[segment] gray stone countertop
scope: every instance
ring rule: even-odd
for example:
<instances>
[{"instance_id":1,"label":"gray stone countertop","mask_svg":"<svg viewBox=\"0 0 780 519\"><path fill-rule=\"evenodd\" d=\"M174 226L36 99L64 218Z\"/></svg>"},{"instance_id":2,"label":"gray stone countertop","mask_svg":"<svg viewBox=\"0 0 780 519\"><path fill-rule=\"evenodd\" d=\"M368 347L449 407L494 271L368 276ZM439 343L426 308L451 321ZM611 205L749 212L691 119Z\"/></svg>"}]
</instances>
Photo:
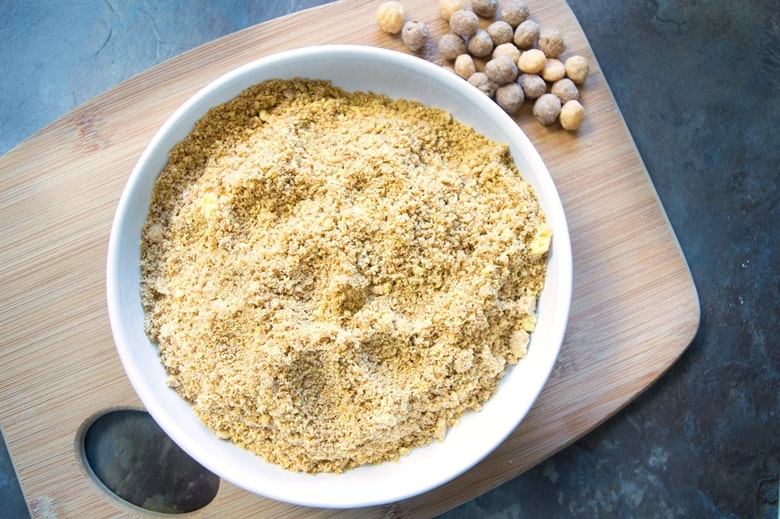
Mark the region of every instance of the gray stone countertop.
<instances>
[{"instance_id":1,"label":"gray stone countertop","mask_svg":"<svg viewBox=\"0 0 780 519\"><path fill-rule=\"evenodd\" d=\"M780 464L780 284L778 186L780 175L780 6L777 0L643 0L568 0L592 46L656 188L689 263L701 300L702 322L695 339L676 364L645 393L597 429L542 464L498 488L443 515L447 518L614 517L777 518ZM325 2L306 0L208 2L204 0L3 0L0 5L0 154L4 153L55 119L134 74L217 37L266 20ZM0 446L0 518L29 516L5 448Z\"/></svg>"}]
</instances>

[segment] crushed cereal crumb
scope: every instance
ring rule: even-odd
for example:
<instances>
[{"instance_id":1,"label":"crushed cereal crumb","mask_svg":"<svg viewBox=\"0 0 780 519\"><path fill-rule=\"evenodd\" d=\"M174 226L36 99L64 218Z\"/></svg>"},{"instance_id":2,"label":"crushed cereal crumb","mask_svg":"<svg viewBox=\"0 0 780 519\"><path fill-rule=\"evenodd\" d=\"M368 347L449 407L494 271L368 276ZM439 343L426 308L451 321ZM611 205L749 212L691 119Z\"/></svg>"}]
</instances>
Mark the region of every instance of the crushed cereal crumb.
<instances>
[{"instance_id":1,"label":"crushed cereal crumb","mask_svg":"<svg viewBox=\"0 0 780 519\"><path fill-rule=\"evenodd\" d=\"M173 150L157 182L142 239L142 293L148 337L157 344L171 386L192 404L199 418L218 435L286 469L309 472L339 472L368 463L395 460L415 448L441 439L466 411L478 410L491 397L507 368L525 355L529 334L534 329L536 301L545 276L550 233L534 193L515 168L507 146L492 142L439 109L369 93L347 93L324 81L271 80L248 89L232 101L211 110Z\"/></svg>"}]
</instances>

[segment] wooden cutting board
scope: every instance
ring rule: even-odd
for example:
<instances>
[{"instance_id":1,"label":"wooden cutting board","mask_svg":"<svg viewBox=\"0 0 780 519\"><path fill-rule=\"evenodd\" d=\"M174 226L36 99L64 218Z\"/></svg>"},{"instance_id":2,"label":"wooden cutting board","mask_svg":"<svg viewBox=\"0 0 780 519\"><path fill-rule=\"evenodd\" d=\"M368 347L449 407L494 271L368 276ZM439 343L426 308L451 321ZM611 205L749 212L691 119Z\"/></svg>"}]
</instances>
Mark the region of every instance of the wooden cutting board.
<instances>
[{"instance_id":1,"label":"wooden cutting board","mask_svg":"<svg viewBox=\"0 0 780 519\"><path fill-rule=\"evenodd\" d=\"M0 423L31 511L35 517L103 517L139 514L103 491L85 473L76 440L80 427L96 415L119 407L141 407L114 350L104 302L104 261L110 226L118 199L133 166L152 135L182 102L217 76L251 60L281 50L315 44L344 43L373 45L407 52L398 37L380 33L373 22L377 2L344 0L264 23L216 40L142 73L69 113L0 158ZM335 511L300 508L265 499L223 482L214 501L195 515L202 517L266 516L271 517L430 517L454 507L508 481L578 439L614 414L655 381L681 354L693 338L699 323L698 299L687 265L640 157L580 26L563 0L529 0L532 16L543 27L557 27L567 36L567 54L583 54L591 62L591 74L581 94L588 116L577 134L538 124L526 109L516 118L544 158L559 190L569 221L574 257L574 292L570 322L558 364L535 406L513 435L482 463L450 483L413 499L367 510ZM403 0L408 15L427 22L435 39L447 28L439 18L436 1ZM435 45L429 44L419 56L441 64Z\"/></svg>"}]
</instances>

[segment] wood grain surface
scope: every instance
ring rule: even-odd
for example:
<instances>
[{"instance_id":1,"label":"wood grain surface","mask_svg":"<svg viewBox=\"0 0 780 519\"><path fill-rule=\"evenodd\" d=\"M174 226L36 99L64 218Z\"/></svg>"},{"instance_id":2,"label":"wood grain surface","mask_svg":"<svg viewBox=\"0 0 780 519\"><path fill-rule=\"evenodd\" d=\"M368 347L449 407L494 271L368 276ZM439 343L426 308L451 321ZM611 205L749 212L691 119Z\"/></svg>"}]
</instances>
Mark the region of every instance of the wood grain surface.
<instances>
[{"instance_id":1,"label":"wood grain surface","mask_svg":"<svg viewBox=\"0 0 780 519\"><path fill-rule=\"evenodd\" d=\"M105 308L105 254L113 213L129 173L152 135L182 102L219 75L249 61L277 51L314 44L343 43L372 45L408 52L397 37L380 33L373 20L377 2L344 0L263 23L206 44L132 78L64 116L0 158L0 423L33 517L105 517L145 515L104 491L86 472L79 449L79 431L93 416L120 407L141 408L114 349ZM536 123L527 105L516 119L538 149L558 187L569 222L574 256L574 295L567 334L557 366L534 408L510 438L479 465L442 487L405 501L371 509L337 511L301 508L262 498L222 481L216 500L194 515L198 517L432 517L508 481L578 439L626 405L671 366L691 341L699 324L698 298L687 265L638 153L580 26L563 0L529 0L532 16L543 27L557 27L567 36L567 54L582 54L590 60L592 70L580 97L589 115L577 134ZM426 21L435 39L447 30L434 1L403 0L408 15ZM429 43L419 56L441 64L435 44Z\"/></svg>"}]
</instances>

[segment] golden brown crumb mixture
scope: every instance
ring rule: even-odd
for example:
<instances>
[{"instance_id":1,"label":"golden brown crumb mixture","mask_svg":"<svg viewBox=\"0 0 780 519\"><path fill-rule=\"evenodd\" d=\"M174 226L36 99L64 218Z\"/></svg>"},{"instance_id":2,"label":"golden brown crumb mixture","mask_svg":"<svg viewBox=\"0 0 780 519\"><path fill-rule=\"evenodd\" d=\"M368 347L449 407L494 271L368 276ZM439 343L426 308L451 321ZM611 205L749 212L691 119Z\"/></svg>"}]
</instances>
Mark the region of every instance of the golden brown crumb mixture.
<instances>
[{"instance_id":1,"label":"golden brown crumb mixture","mask_svg":"<svg viewBox=\"0 0 780 519\"><path fill-rule=\"evenodd\" d=\"M507 146L494 143L441 110L371 93L347 93L322 80L272 80L250 88L232 101L211 110L173 151L156 185L142 240L142 292L148 337L157 344L172 387L193 405L198 417L219 435L290 471L339 472L364 464L395 460L413 448L441 439L465 411L478 410L495 390L507 367L525 355L529 334L534 328L537 296L542 287L551 235L533 191L516 170Z\"/></svg>"}]
</instances>

